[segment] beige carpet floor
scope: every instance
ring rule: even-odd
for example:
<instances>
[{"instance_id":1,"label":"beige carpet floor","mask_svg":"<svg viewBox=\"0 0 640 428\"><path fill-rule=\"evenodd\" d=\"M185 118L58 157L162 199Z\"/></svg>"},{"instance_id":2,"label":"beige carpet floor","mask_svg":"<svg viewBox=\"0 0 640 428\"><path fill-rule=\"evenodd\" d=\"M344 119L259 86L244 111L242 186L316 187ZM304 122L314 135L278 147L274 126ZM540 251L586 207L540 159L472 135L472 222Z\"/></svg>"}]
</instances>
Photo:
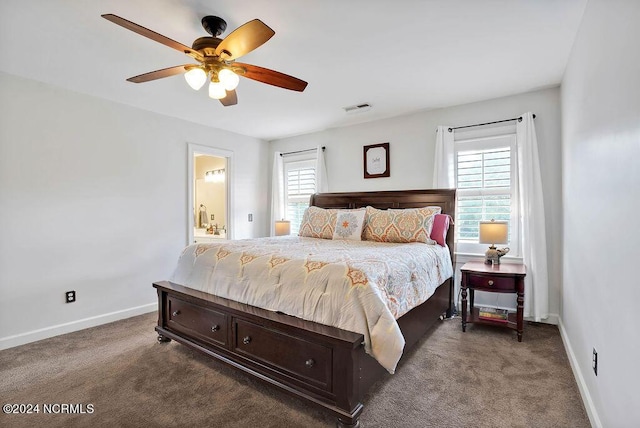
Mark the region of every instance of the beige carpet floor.
<instances>
[{"instance_id":1,"label":"beige carpet floor","mask_svg":"<svg viewBox=\"0 0 640 428\"><path fill-rule=\"evenodd\" d=\"M154 329L156 314L148 314L6 350L0 352L0 395L2 403L39 404L40 414L0 414L0 427L333 427L336 421L331 415L235 371L177 343L159 344ZM515 332L473 324L462 334L459 317L439 323L402 361L395 375L389 375L373 386L365 400L361 420L363 427L537 427L590 427L557 327L527 322L522 343L516 342ZM75 415L43 413L44 404L82 404L85 411L92 407L94 412Z\"/></svg>"}]
</instances>

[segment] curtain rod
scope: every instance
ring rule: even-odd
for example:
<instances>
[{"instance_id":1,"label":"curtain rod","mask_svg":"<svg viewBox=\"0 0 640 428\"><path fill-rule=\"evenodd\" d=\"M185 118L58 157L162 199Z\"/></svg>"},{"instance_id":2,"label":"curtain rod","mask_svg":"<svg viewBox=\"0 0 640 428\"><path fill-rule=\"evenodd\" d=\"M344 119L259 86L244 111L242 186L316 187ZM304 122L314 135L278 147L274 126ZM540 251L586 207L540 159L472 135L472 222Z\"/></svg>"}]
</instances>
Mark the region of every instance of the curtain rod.
<instances>
[{"instance_id":1,"label":"curtain rod","mask_svg":"<svg viewBox=\"0 0 640 428\"><path fill-rule=\"evenodd\" d=\"M281 153L280 152L280 156L302 153L312 151L316 151L317 149L313 148L315 149L308 149L296 151ZM322 146L322 150L325 151L326 147L324 146Z\"/></svg>"},{"instance_id":2,"label":"curtain rod","mask_svg":"<svg viewBox=\"0 0 640 428\"><path fill-rule=\"evenodd\" d=\"M520 122L522 121L522 116L520 116L520 117L502 120L490 122L476 124L463 126L453 127L448 128L448 132L453 132L453 130L465 128L481 126L499 123L518 120L516 121ZM537 115L533 114L533 118L535 119Z\"/></svg>"}]
</instances>

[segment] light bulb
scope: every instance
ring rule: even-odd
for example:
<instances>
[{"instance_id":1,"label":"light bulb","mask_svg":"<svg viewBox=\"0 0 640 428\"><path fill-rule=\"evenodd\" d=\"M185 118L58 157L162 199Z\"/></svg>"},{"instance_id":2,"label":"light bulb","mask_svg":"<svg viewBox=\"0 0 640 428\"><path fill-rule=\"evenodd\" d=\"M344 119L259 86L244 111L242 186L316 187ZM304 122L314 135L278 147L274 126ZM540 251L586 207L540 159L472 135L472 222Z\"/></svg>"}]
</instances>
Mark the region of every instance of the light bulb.
<instances>
[{"instance_id":1,"label":"light bulb","mask_svg":"<svg viewBox=\"0 0 640 428\"><path fill-rule=\"evenodd\" d=\"M224 181L224 171L222 170L215 170L214 172L213 181L217 183L225 182Z\"/></svg>"},{"instance_id":2,"label":"light bulb","mask_svg":"<svg viewBox=\"0 0 640 428\"><path fill-rule=\"evenodd\" d=\"M195 90L199 90L205 83L207 79L207 75L204 70L198 67L196 67L191 69L184 74L185 79L191 88Z\"/></svg>"},{"instance_id":3,"label":"light bulb","mask_svg":"<svg viewBox=\"0 0 640 428\"><path fill-rule=\"evenodd\" d=\"M218 74L219 80L223 84L225 89L229 91L236 89L239 83L239 76L229 69L224 69L220 70Z\"/></svg>"},{"instance_id":4,"label":"light bulb","mask_svg":"<svg viewBox=\"0 0 640 428\"><path fill-rule=\"evenodd\" d=\"M220 82L214 82L212 81L209 86L209 96L212 98L217 99L221 99L225 97L226 97L226 91L222 83Z\"/></svg>"}]
</instances>

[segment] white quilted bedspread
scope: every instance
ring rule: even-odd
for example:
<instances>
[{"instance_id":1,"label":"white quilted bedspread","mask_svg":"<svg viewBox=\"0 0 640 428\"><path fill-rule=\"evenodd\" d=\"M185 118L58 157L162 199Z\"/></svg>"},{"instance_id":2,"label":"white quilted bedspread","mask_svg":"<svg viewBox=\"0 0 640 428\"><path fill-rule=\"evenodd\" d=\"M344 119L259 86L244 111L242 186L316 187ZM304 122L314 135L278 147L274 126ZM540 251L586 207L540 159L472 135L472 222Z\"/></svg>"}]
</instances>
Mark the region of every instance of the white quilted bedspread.
<instances>
[{"instance_id":1,"label":"white quilted bedspread","mask_svg":"<svg viewBox=\"0 0 640 428\"><path fill-rule=\"evenodd\" d=\"M365 350L392 374L402 354L405 342L396 320L411 309L427 300L439 285L454 274L448 248L421 243L382 243L367 241L332 240L287 236L191 245L183 251L171 281L187 287L269 310L278 311L307 320L363 334L365 338Z\"/></svg>"}]
</instances>

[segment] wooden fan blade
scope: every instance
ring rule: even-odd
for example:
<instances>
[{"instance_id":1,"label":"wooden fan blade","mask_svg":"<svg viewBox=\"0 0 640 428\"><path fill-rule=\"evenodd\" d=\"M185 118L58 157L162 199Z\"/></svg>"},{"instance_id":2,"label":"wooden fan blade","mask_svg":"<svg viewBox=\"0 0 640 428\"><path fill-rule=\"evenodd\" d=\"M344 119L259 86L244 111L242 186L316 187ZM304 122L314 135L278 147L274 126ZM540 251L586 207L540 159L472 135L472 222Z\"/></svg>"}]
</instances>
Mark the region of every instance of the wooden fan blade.
<instances>
[{"instance_id":1,"label":"wooden fan blade","mask_svg":"<svg viewBox=\"0 0 640 428\"><path fill-rule=\"evenodd\" d=\"M242 74L238 74L253 80L291 90L302 92L307 87L307 82L289 75L254 65L239 63L234 63L234 66L241 67L246 71Z\"/></svg>"},{"instance_id":2,"label":"wooden fan blade","mask_svg":"<svg viewBox=\"0 0 640 428\"><path fill-rule=\"evenodd\" d=\"M229 106L236 105L237 103L237 94L235 90L230 90L232 91L226 91L227 95L223 98L219 101L225 106Z\"/></svg>"},{"instance_id":3,"label":"wooden fan blade","mask_svg":"<svg viewBox=\"0 0 640 428\"><path fill-rule=\"evenodd\" d=\"M114 23L134 32L164 45L182 52L200 61L203 59L203 56L198 52L189 47L151 30L139 25L113 14L103 14L102 17Z\"/></svg>"},{"instance_id":4,"label":"wooden fan blade","mask_svg":"<svg viewBox=\"0 0 640 428\"><path fill-rule=\"evenodd\" d=\"M271 38L276 33L259 19L255 19L242 25L225 37L216 48L216 54L225 60L233 60L250 52L263 44Z\"/></svg>"},{"instance_id":5,"label":"wooden fan blade","mask_svg":"<svg viewBox=\"0 0 640 428\"><path fill-rule=\"evenodd\" d=\"M127 81L135 83L141 83L168 77L186 72L188 66L192 66L194 64L186 64L167 68L146 73L136 76L127 79Z\"/></svg>"}]
</instances>

